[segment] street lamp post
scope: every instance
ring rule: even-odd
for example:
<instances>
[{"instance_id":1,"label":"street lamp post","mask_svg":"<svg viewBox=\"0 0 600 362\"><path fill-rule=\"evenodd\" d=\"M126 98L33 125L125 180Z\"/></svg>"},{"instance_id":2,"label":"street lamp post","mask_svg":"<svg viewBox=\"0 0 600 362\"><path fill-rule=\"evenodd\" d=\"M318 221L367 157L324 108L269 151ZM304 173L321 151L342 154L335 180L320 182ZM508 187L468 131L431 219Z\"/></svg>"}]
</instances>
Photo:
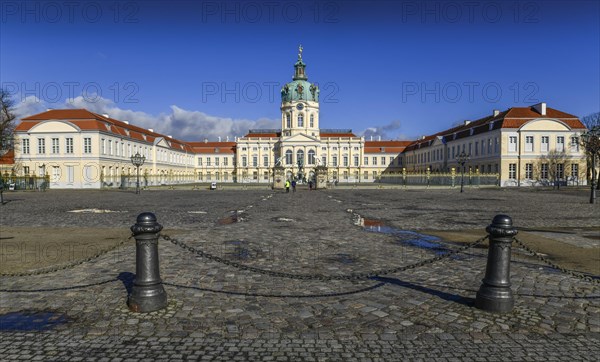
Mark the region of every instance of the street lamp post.
<instances>
[{"instance_id":1,"label":"street lamp post","mask_svg":"<svg viewBox=\"0 0 600 362\"><path fill-rule=\"evenodd\" d=\"M136 195L140 193L140 189L139 170L140 166L144 165L145 160L145 156L143 156L138 153L134 154L136 155L131 156L131 161L134 166L136 166L137 170Z\"/></svg>"},{"instance_id":2,"label":"street lamp post","mask_svg":"<svg viewBox=\"0 0 600 362\"><path fill-rule=\"evenodd\" d=\"M587 132L581 135L582 142L585 149L591 158L591 187L590 202L591 204L595 203L596 197L595 187L597 180L595 174L595 160L598 156L600 152L600 126L596 126L591 129Z\"/></svg>"},{"instance_id":3,"label":"street lamp post","mask_svg":"<svg viewBox=\"0 0 600 362\"><path fill-rule=\"evenodd\" d=\"M462 151L457 157L457 161L460 165L461 167L461 185L460 192L463 193L464 191L464 167L465 163L469 160L470 156L464 153L466 152Z\"/></svg>"}]
</instances>

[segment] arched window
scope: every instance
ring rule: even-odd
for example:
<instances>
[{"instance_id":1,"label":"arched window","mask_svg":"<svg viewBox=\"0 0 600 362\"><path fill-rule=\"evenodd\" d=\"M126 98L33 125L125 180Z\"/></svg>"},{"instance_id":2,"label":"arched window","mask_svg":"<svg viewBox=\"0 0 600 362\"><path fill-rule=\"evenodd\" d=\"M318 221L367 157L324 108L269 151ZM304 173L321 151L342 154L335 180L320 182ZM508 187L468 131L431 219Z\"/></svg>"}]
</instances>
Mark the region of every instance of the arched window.
<instances>
[{"instance_id":1,"label":"arched window","mask_svg":"<svg viewBox=\"0 0 600 362\"><path fill-rule=\"evenodd\" d=\"M304 127L303 120L303 114L301 113L299 114L298 115L298 127Z\"/></svg>"},{"instance_id":2,"label":"arched window","mask_svg":"<svg viewBox=\"0 0 600 362\"><path fill-rule=\"evenodd\" d=\"M313 128L314 128L314 116L312 113L310 116L310 127Z\"/></svg>"},{"instance_id":3,"label":"arched window","mask_svg":"<svg viewBox=\"0 0 600 362\"><path fill-rule=\"evenodd\" d=\"M304 159L304 151L302 150L298 150L297 153L297 161L298 165L303 165L305 164Z\"/></svg>"},{"instance_id":4,"label":"arched window","mask_svg":"<svg viewBox=\"0 0 600 362\"><path fill-rule=\"evenodd\" d=\"M287 113L289 114L286 114L286 126L287 128L291 128L291 114Z\"/></svg>"},{"instance_id":5,"label":"arched window","mask_svg":"<svg viewBox=\"0 0 600 362\"><path fill-rule=\"evenodd\" d=\"M315 151L313 150L309 150L308 153L308 164L313 165L315 164Z\"/></svg>"},{"instance_id":6,"label":"arched window","mask_svg":"<svg viewBox=\"0 0 600 362\"><path fill-rule=\"evenodd\" d=\"M291 165L293 162L292 157L293 159L293 152L291 150L287 150L285 154L286 164Z\"/></svg>"}]
</instances>

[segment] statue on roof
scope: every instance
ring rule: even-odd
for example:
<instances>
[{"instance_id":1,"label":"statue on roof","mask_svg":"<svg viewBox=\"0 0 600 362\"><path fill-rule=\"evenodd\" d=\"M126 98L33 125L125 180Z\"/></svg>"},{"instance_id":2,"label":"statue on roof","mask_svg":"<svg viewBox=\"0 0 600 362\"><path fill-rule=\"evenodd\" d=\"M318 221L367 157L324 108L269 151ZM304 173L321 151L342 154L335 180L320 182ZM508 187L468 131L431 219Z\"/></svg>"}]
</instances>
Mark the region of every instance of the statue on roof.
<instances>
[{"instance_id":1,"label":"statue on roof","mask_svg":"<svg viewBox=\"0 0 600 362\"><path fill-rule=\"evenodd\" d=\"M298 50L299 48L298 59L301 60L302 60L302 56L303 48L301 44L300 43Z\"/></svg>"}]
</instances>

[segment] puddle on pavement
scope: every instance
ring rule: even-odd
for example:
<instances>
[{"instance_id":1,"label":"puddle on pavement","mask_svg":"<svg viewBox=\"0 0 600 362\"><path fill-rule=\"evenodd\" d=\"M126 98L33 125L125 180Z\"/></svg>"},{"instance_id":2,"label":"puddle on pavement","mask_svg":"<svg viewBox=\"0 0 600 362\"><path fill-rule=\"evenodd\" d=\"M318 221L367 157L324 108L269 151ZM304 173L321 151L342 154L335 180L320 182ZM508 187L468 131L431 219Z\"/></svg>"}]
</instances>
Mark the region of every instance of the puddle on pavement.
<instances>
[{"instance_id":1,"label":"puddle on pavement","mask_svg":"<svg viewBox=\"0 0 600 362\"><path fill-rule=\"evenodd\" d=\"M124 213L128 211L119 211L104 209L97 209L94 208L90 209L84 209L70 210L66 212L73 213Z\"/></svg>"},{"instance_id":2,"label":"puddle on pavement","mask_svg":"<svg viewBox=\"0 0 600 362\"><path fill-rule=\"evenodd\" d=\"M221 219L220 219L216 222L220 225L227 225L236 223L244 221L244 218L242 218L242 213L237 211L232 211L230 215Z\"/></svg>"},{"instance_id":3,"label":"puddle on pavement","mask_svg":"<svg viewBox=\"0 0 600 362\"><path fill-rule=\"evenodd\" d=\"M351 264L355 262L356 258L349 254L339 253L329 258L329 260L338 262L344 264Z\"/></svg>"},{"instance_id":4,"label":"puddle on pavement","mask_svg":"<svg viewBox=\"0 0 600 362\"><path fill-rule=\"evenodd\" d=\"M439 255L447 253L449 249L443 246L440 238L434 236L422 234L413 231L403 230L387 226L382 221L375 219L364 218L357 214L355 214L356 218L355 224L362 227L365 231L385 234L388 235L393 235L399 243L433 251Z\"/></svg>"},{"instance_id":5,"label":"puddle on pavement","mask_svg":"<svg viewBox=\"0 0 600 362\"><path fill-rule=\"evenodd\" d=\"M39 331L51 329L59 325L67 323L68 319L66 315L54 312L44 311L18 311L0 315L0 331Z\"/></svg>"},{"instance_id":6,"label":"puddle on pavement","mask_svg":"<svg viewBox=\"0 0 600 362\"><path fill-rule=\"evenodd\" d=\"M227 241L223 244L225 244L225 255L231 258L247 260L248 259L252 259L256 258L258 253L250 248L248 241L242 240L234 240L232 241Z\"/></svg>"}]
</instances>

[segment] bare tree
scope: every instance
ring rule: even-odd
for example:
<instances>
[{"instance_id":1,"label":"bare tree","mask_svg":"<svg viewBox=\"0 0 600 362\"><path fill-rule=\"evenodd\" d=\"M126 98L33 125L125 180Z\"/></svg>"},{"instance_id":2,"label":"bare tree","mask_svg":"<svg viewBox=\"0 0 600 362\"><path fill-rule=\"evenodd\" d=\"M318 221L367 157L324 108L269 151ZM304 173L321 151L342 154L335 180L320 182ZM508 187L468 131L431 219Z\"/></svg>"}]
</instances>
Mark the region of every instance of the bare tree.
<instances>
[{"instance_id":1,"label":"bare tree","mask_svg":"<svg viewBox=\"0 0 600 362\"><path fill-rule=\"evenodd\" d=\"M13 148L13 139L15 127L16 126L15 122L16 116L13 111L14 107L14 102L11 98L10 94L6 91L0 87L0 152L6 152Z\"/></svg>"},{"instance_id":2,"label":"bare tree","mask_svg":"<svg viewBox=\"0 0 600 362\"><path fill-rule=\"evenodd\" d=\"M600 127L600 112L595 112L597 113L593 113L581 118L582 123L589 129L591 129L595 127Z\"/></svg>"},{"instance_id":3,"label":"bare tree","mask_svg":"<svg viewBox=\"0 0 600 362\"><path fill-rule=\"evenodd\" d=\"M597 113L592 113L586 116L581 118L582 123L590 130L596 127L600 127L600 112L595 112ZM591 174L597 172L592 169L592 157L598 157L598 155L592 154L586 149L586 159L588 183L596 176ZM597 185L597 190L600 190L600 181ZM582 143L585 148L586 145ZM597 140L594 142L598 142Z\"/></svg>"},{"instance_id":4,"label":"bare tree","mask_svg":"<svg viewBox=\"0 0 600 362\"><path fill-rule=\"evenodd\" d=\"M540 157L537 165L536 166L536 173L540 180L540 181L545 182L552 180L554 181L554 186L560 188L560 181L565 178L565 172L568 165L567 164L568 157L564 150L562 151L553 150Z\"/></svg>"}]
</instances>

